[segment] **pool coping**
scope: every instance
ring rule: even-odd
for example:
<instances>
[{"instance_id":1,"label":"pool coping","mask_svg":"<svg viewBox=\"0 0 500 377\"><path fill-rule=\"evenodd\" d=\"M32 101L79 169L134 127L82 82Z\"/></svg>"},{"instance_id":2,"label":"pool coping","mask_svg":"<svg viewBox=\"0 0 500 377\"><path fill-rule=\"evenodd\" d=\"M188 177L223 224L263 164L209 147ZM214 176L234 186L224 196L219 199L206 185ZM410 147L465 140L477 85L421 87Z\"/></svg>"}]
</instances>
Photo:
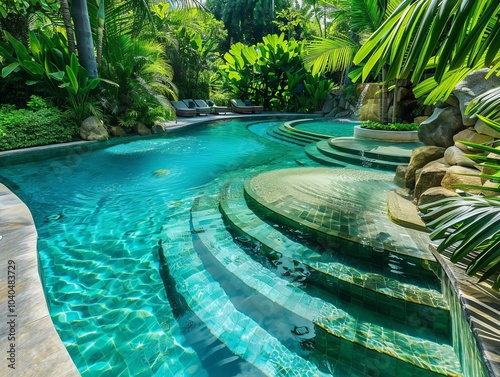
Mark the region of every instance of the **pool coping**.
<instances>
[{"instance_id":1,"label":"pool coping","mask_svg":"<svg viewBox=\"0 0 500 377\"><path fill-rule=\"evenodd\" d=\"M0 280L0 315L5 324L11 322L10 326L2 326L0 332L0 341L3 350L10 356L7 360L3 359L0 365L0 375L5 376L13 375L18 376L81 376L57 332L50 316L39 271L37 248L37 233L31 213L26 205L4 185L0 183L0 259L3 265Z\"/></svg>"}]
</instances>

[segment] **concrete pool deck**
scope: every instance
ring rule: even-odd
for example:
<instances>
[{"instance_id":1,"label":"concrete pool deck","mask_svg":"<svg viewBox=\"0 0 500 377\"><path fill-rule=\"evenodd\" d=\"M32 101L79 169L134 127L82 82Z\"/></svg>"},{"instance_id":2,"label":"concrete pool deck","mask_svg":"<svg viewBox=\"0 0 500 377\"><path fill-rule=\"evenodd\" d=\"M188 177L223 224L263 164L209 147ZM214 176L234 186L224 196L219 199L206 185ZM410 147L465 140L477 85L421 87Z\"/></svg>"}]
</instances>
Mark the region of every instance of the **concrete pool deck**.
<instances>
[{"instance_id":1,"label":"concrete pool deck","mask_svg":"<svg viewBox=\"0 0 500 377\"><path fill-rule=\"evenodd\" d=\"M14 346L14 369L9 368L10 363L5 357L0 366L0 376L79 376L78 372L54 327L48 310L38 269L37 250L37 232L30 212L26 205L5 186L0 183L0 256L3 263L0 290L0 313L5 324L11 319L15 325L13 335L8 325L4 325L0 331L2 350L8 353L10 348L9 336L15 336ZM500 342L500 334L494 330L500 328L500 301L497 295L482 287L478 287L487 298L487 302L483 302L484 296L472 296L469 300L470 309L465 311L467 315L467 321L483 325L473 329L488 342L486 347L479 346L486 359L491 361L488 366L492 376L500 376L500 354L497 346ZM216 116L205 116L180 120L172 129L207 121L236 118L254 118L277 115L291 115L267 113L262 115L236 116L232 114ZM13 261L15 266L15 276L15 289L14 306L9 307L9 287L8 283L9 269L9 261ZM451 281L457 291L470 291L459 287L462 276ZM4 153L18 153L23 155L28 150L0 153L0 159ZM479 302L478 297L485 306L481 311L477 309ZM463 295L457 292L463 305L468 304L463 302ZM473 286L473 282L467 278L466 284ZM17 317L7 317L14 314Z\"/></svg>"}]
</instances>

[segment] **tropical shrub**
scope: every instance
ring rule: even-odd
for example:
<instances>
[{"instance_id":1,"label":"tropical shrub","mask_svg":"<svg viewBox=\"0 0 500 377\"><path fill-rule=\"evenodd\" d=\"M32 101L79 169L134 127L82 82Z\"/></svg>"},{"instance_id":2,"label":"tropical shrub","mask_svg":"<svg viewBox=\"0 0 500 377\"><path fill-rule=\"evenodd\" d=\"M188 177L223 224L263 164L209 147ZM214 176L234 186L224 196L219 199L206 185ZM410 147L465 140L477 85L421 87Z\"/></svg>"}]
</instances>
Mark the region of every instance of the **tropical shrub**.
<instances>
[{"instance_id":1,"label":"tropical shrub","mask_svg":"<svg viewBox=\"0 0 500 377\"><path fill-rule=\"evenodd\" d=\"M392 123L388 124L384 124L368 120L361 123L360 127L370 129L376 130L397 131L416 131L419 129L419 125L415 124Z\"/></svg>"},{"instance_id":2,"label":"tropical shrub","mask_svg":"<svg viewBox=\"0 0 500 377\"><path fill-rule=\"evenodd\" d=\"M156 120L164 120L173 118L167 98L177 98L177 89L171 80L173 75L172 68L167 62L162 45L147 37L134 38L129 35L121 35L116 37L109 38L103 51L103 63L100 68L101 76L117 85L104 85L101 94L104 99L103 107L111 123L118 123L125 127L130 128L139 121L147 125L152 123Z\"/></svg>"},{"instance_id":3,"label":"tropical shrub","mask_svg":"<svg viewBox=\"0 0 500 377\"><path fill-rule=\"evenodd\" d=\"M32 96L25 109L17 109L12 105L1 105L0 110L0 150L6 150L73 141L78 137L79 131L72 119L72 114L67 111L63 111L40 98L36 96Z\"/></svg>"},{"instance_id":4,"label":"tropical shrub","mask_svg":"<svg viewBox=\"0 0 500 377\"><path fill-rule=\"evenodd\" d=\"M313 75L304 68L301 56L303 43L293 40L285 40L284 34L278 35L265 36L260 44L250 46L246 46L241 43L233 44L229 52L224 55L225 63L221 67L221 71L228 81L236 97L240 97L250 100L255 103L263 104L265 108L282 111L293 111L310 112L320 108L333 84L319 75Z\"/></svg>"},{"instance_id":5,"label":"tropical shrub","mask_svg":"<svg viewBox=\"0 0 500 377\"><path fill-rule=\"evenodd\" d=\"M30 50L9 34L5 32L9 45L0 41L0 55L5 59L7 64L2 70L2 77L5 78L15 72L23 73L28 86L35 85L43 87L50 97L59 103L64 104L68 107L73 109L76 122L80 124L93 110L89 91L96 88L100 81L99 79L89 79L87 71L79 64L76 55L68 52L67 43L63 34L54 34L51 38L40 31L36 34L31 30L29 34L30 44Z\"/></svg>"}]
</instances>

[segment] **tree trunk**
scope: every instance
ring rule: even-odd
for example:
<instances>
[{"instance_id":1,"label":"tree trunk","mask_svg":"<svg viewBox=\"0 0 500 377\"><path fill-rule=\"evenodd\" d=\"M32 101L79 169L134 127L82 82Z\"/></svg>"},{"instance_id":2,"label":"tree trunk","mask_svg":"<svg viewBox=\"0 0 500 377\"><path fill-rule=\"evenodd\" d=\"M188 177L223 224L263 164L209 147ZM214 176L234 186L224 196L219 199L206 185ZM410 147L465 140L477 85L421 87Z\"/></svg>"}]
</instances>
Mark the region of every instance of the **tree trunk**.
<instances>
[{"instance_id":1,"label":"tree trunk","mask_svg":"<svg viewBox=\"0 0 500 377\"><path fill-rule=\"evenodd\" d=\"M70 53L76 52L75 51L75 43L73 31L73 27L71 21L71 17L70 10L68 2L68 0L59 0L59 2L62 14L63 20L68 41L68 48Z\"/></svg>"},{"instance_id":2,"label":"tree trunk","mask_svg":"<svg viewBox=\"0 0 500 377\"><path fill-rule=\"evenodd\" d=\"M381 98L380 103L381 108L380 109L380 123L385 124L387 124L388 120L388 94L386 78L386 69L385 66L382 70Z\"/></svg>"},{"instance_id":3,"label":"tree trunk","mask_svg":"<svg viewBox=\"0 0 500 377\"><path fill-rule=\"evenodd\" d=\"M91 29L90 24L87 5L87 0L72 0L72 14L75 27L75 32L77 44L78 56L80 64L87 70L90 78L97 78L98 74Z\"/></svg>"}]
</instances>

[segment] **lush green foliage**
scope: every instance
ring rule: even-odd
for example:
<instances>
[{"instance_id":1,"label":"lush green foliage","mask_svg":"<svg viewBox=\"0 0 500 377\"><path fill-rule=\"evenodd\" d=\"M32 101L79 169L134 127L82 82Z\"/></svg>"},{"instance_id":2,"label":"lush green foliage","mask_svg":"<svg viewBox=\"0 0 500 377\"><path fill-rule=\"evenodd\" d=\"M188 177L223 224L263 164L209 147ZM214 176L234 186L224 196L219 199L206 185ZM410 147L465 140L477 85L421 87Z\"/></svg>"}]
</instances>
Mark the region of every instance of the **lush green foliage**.
<instances>
[{"instance_id":1,"label":"lush green foliage","mask_svg":"<svg viewBox=\"0 0 500 377\"><path fill-rule=\"evenodd\" d=\"M176 88L171 79L173 75L171 66L167 63L162 46L153 40L145 38L134 38L129 35L122 35L115 38L110 38L106 44L103 54L103 63L101 67L101 76L118 85L103 85L104 110L112 123L117 122L123 126L130 128L138 121L147 124L151 124L156 120L166 120L172 117L166 97L171 98L176 98Z\"/></svg>"},{"instance_id":2,"label":"lush green foliage","mask_svg":"<svg viewBox=\"0 0 500 377\"><path fill-rule=\"evenodd\" d=\"M484 67L491 67L495 70L500 67L500 24L497 17L500 11L500 2L495 0L437 1L431 0L404 0L375 33L367 40L354 59L355 64L363 64L363 80L373 71L377 73L388 67L385 81L400 78L408 78L415 83L419 83L425 71L432 69L432 76L421 83L415 88L415 94L419 96L428 95L426 103L430 105L442 97L446 98L457 83L469 73Z\"/></svg>"},{"instance_id":3,"label":"lush green foliage","mask_svg":"<svg viewBox=\"0 0 500 377\"><path fill-rule=\"evenodd\" d=\"M70 112L63 112L58 108L46 102L39 97L33 96L26 109L17 109L11 105L4 105L0 107L0 133L4 134L0 138L0 150L5 150L30 147L72 141L77 137L79 131L72 120Z\"/></svg>"},{"instance_id":4,"label":"lush green foliage","mask_svg":"<svg viewBox=\"0 0 500 377\"><path fill-rule=\"evenodd\" d=\"M0 54L5 60L7 64L2 70L2 77L4 78L15 72L19 72L25 75L27 85L42 85L49 95L62 103L66 103L73 109L77 123L81 123L91 112L89 99L90 91L96 88L99 83L99 79L89 80L87 71L79 65L76 55L68 52L66 39L60 33L49 37L41 31L37 36L32 30L29 34L30 42L30 50L8 33L4 33L10 44L0 42Z\"/></svg>"},{"instance_id":5,"label":"lush green foliage","mask_svg":"<svg viewBox=\"0 0 500 377\"><path fill-rule=\"evenodd\" d=\"M246 46L241 43L232 44L230 51L223 56L226 62L221 68L233 88L235 96L250 100L255 103L263 104L265 108L283 111L291 111L310 112L315 110L322 105L333 85L328 81L306 71L301 58L301 53L303 44L294 40L285 41L283 33L279 35L269 35L263 38L262 42L252 46Z\"/></svg>"},{"instance_id":6,"label":"lush green foliage","mask_svg":"<svg viewBox=\"0 0 500 377\"><path fill-rule=\"evenodd\" d=\"M275 31L276 27L271 21L275 17L268 0L206 0L206 6L214 15L219 20L223 21L228 32L228 39L225 47L228 48L231 44L239 42L246 44L255 44L264 36ZM274 0L274 12L278 12L291 6L291 0Z\"/></svg>"},{"instance_id":7,"label":"lush green foliage","mask_svg":"<svg viewBox=\"0 0 500 377\"><path fill-rule=\"evenodd\" d=\"M419 129L419 125L415 124L392 123L388 124L384 124L367 120L369 121L365 121L359 126L362 128L372 129L375 130L398 131L416 131Z\"/></svg>"}]
</instances>

